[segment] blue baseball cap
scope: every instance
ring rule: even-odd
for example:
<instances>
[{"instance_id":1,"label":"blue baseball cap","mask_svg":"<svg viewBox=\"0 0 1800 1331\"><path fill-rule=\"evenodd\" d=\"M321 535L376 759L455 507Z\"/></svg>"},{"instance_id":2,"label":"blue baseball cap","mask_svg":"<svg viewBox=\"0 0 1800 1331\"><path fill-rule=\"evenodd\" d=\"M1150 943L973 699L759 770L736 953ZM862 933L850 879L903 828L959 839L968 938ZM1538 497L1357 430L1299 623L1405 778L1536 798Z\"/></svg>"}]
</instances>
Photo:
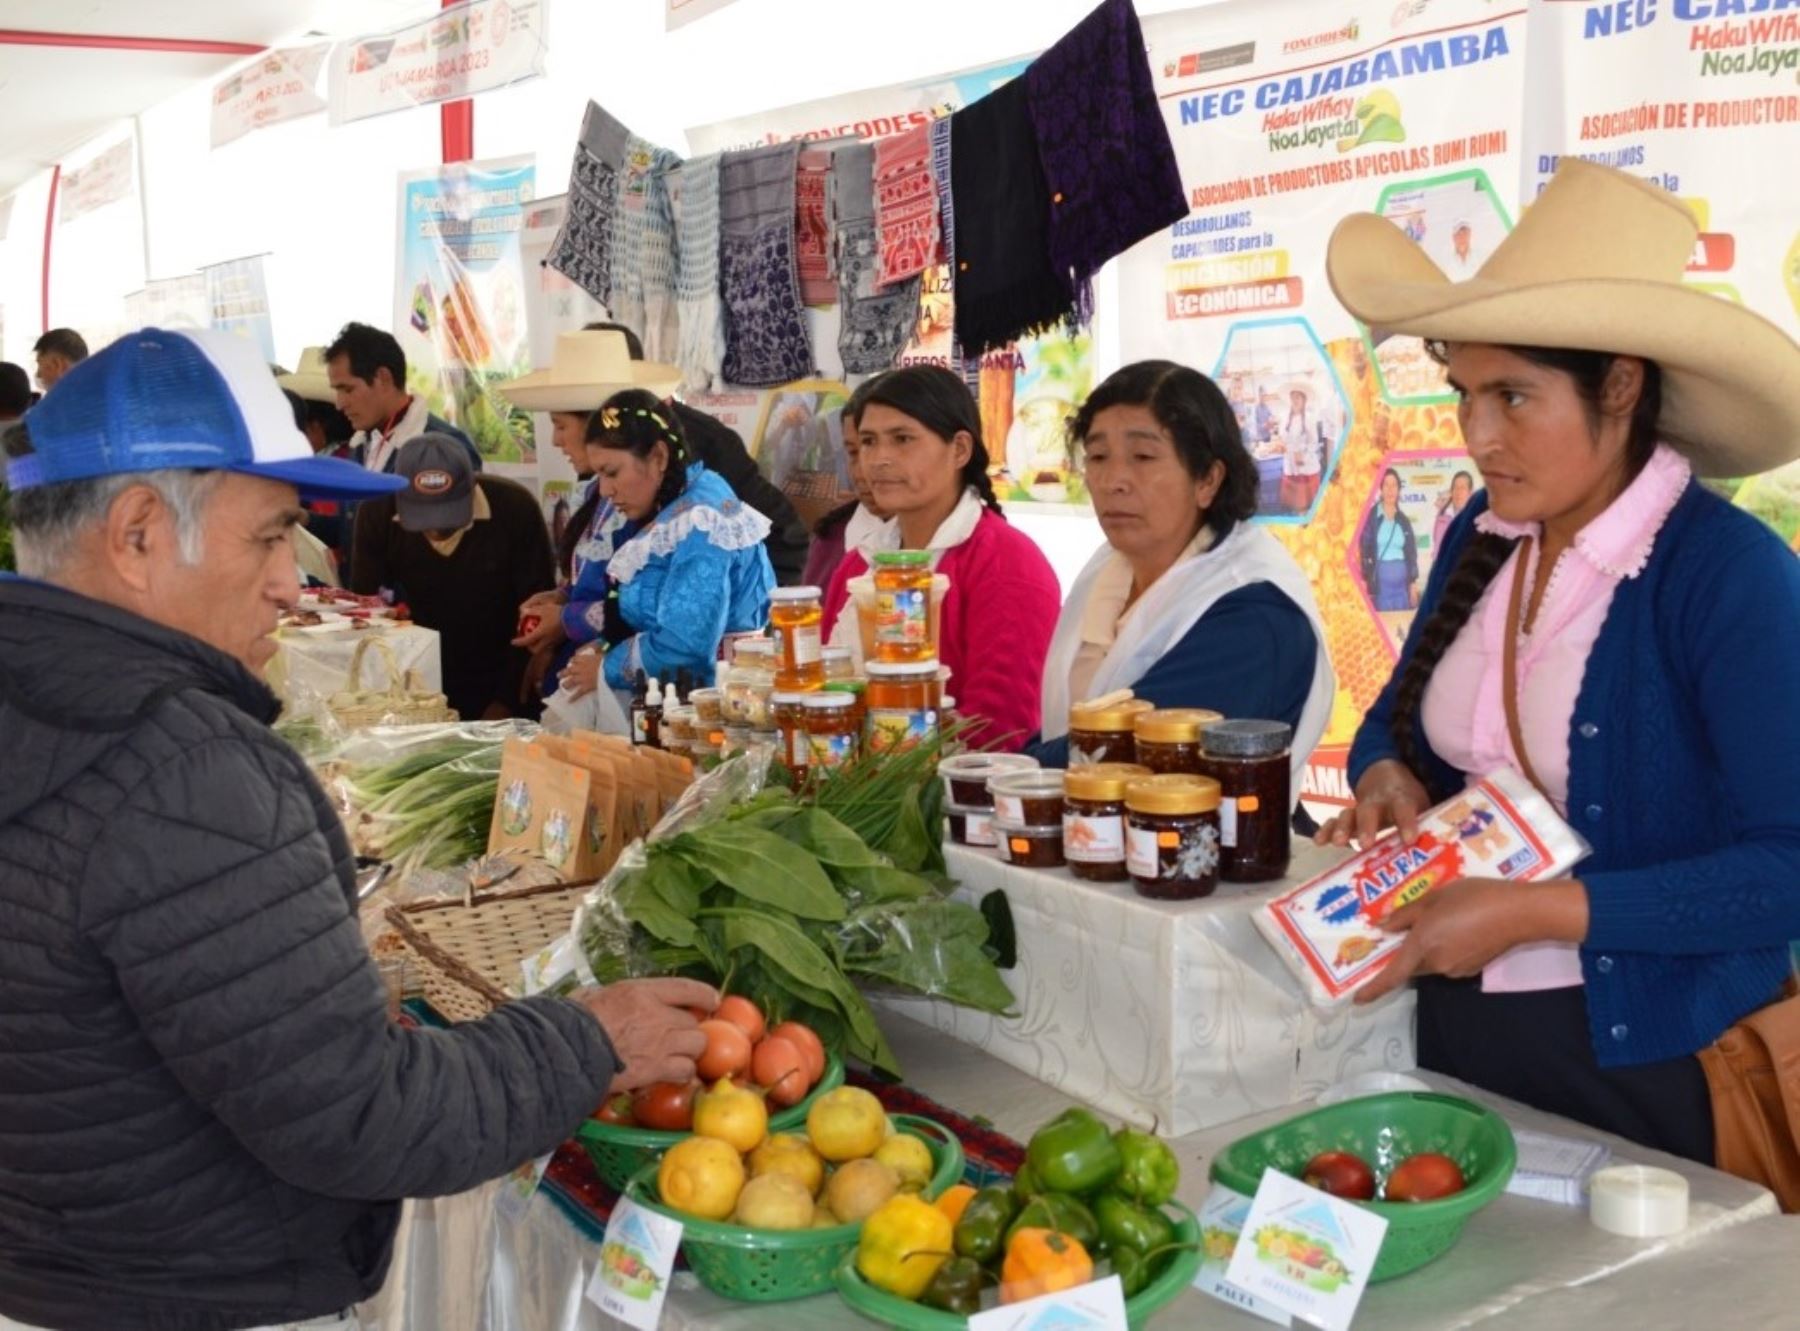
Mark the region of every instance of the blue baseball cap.
<instances>
[{"instance_id":1,"label":"blue baseball cap","mask_svg":"<svg viewBox=\"0 0 1800 1331\"><path fill-rule=\"evenodd\" d=\"M171 469L230 471L290 484L308 499L354 499L393 493L406 486L402 478L373 473L351 461L316 455L294 421L291 405L251 342L216 330L165 330L148 328L127 334L74 367L24 418L33 452L10 462L6 482L14 491L105 476Z\"/></svg>"}]
</instances>

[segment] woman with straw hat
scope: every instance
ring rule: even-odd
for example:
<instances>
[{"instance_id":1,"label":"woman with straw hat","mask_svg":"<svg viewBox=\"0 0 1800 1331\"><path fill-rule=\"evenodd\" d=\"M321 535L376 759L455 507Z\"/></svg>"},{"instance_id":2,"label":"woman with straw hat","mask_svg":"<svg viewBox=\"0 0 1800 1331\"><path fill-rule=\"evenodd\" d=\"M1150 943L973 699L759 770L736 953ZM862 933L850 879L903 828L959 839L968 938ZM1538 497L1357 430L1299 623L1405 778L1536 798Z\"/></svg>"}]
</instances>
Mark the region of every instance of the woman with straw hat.
<instances>
[{"instance_id":1,"label":"woman with straw hat","mask_svg":"<svg viewBox=\"0 0 1800 1331\"><path fill-rule=\"evenodd\" d=\"M1569 879L1529 884L1468 879L1435 892L1391 919L1407 941L1359 1002L1419 978L1419 1064L1659 1149L1711 1163L1716 1142L1707 1079L1695 1055L1777 996L1791 970L1787 940L1800 938L1800 807L1794 778L1800 746L1800 565L1771 532L1703 487L1695 475L1751 476L1800 453L1800 345L1755 313L1682 284L1697 229L1689 210L1659 189L1608 168L1568 161L1474 278L1454 283L1392 224L1368 213L1344 219L1329 243L1328 276L1343 305L1373 328L1423 337L1449 370L1467 446L1486 486L1450 528L1395 673L1364 722L1350 756L1357 805L1320 832L1322 842L1366 842L1391 825L1411 838L1422 810L1502 765L1523 771L1558 805L1593 851Z\"/></svg>"}]
</instances>

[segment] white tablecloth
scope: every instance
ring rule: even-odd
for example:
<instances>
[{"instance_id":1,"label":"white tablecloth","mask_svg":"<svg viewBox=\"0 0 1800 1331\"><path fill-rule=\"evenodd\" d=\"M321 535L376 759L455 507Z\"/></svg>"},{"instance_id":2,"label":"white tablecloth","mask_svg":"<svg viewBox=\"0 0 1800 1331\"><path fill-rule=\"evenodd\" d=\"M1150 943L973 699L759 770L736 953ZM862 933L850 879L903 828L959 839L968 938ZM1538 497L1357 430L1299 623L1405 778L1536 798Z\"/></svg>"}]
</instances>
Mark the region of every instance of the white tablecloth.
<instances>
[{"instance_id":1,"label":"white tablecloth","mask_svg":"<svg viewBox=\"0 0 1800 1331\"><path fill-rule=\"evenodd\" d=\"M1022 1014L1008 1020L933 1001L889 999L889 1008L949 1033L1079 1099L1147 1126L1154 1120L1177 1136L1299 1101L1359 1072L1413 1067L1413 997L1408 991L1374 1007L1322 1012L1308 1002L1299 983L1250 922L1255 906L1294 884L1315 876L1344 855L1297 841L1289 882L1255 887L1221 886L1214 896L1195 902L1165 902L1139 897L1131 886L1084 883L1063 870L1034 870L1002 864L991 851L949 846L949 869L963 899L975 901L995 888L1005 888L1016 924L1020 965L1008 975Z\"/></svg>"},{"instance_id":2,"label":"white tablecloth","mask_svg":"<svg viewBox=\"0 0 1800 1331\"><path fill-rule=\"evenodd\" d=\"M323 700L350 687L347 675L357 646L369 633L379 634L393 652L402 672L415 672L424 691L442 690L440 634L416 624L375 620L364 630L283 629L276 637L278 651L267 672L270 685L284 701L309 694ZM382 689L389 683L382 656L373 650L364 657L362 688Z\"/></svg>"},{"instance_id":3,"label":"white tablecloth","mask_svg":"<svg viewBox=\"0 0 1800 1331\"><path fill-rule=\"evenodd\" d=\"M1779 1217L1768 1192L1725 1175L1630 1145L1427 1074L1427 1080L1494 1106L1515 1126L1608 1140L1619 1161L1657 1164L1684 1174L1691 1188L1691 1227L1676 1239L1634 1242L1592 1228L1582 1211L1505 1195L1471 1219L1457 1247L1435 1264L1368 1292L1357 1325L1383 1331L1428 1331L1486 1323L1513 1331L1558 1331L1585 1326L1655 1331L1714 1326L1736 1330L1800 1325L1800 1220ZM410 1204L392 1277L382 1296L361 1310L365 1327L382 1331L599 1331L616 1325L582 1297L599 1253L548 1197L539 1194L516 1224L496 1214L492 1185L457 1197ZM1064 1094L912 1022L890 1018L883 1021L911 1085L968 1115L989 1117L1002 1132L1021 1138L1073 1101ZM865 1325L833 1295L781 1305L732 1304L698 1288L691 1275L680 1275L665 1306L663 1327L676 1331L832 1331ZM1174 1143L1184 1172L1181 1200L1196 1208L1207 1194L1207 1163L1229 1141L1300 1110L1294 1107L1189 1135ZM1174 1331L1199 1325L1257 1327L1265 1324L1190 1289L1154 1323Z\"/></svg>"}]
</instances>

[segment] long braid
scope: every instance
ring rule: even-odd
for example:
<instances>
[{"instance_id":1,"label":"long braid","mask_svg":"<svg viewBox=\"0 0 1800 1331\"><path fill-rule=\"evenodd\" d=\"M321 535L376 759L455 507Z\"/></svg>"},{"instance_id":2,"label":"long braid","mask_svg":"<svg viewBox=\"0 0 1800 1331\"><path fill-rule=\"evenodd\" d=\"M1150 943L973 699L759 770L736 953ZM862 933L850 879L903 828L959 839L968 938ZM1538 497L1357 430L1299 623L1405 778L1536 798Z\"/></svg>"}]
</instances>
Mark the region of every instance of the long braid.
<instances>
[{"instance_id":1,"label":"long braid","mask_svg":"<svg viewBox=\"0 0 1800 1331\"><path fill-rule=\"evenodd\" d=\"M1466 623L1477 604L1516 546L1511 538L1479 533L1467 545L1448 578L1438 604L1420 628L1396 692L1391 731L1402 760L1415 775L1425 781L1424 758L1415 723L1427 688L1437 666Z\"/></svg>"},{"instance_id":2,"label":"long braid","mask_svg":"<svg viewBox=\"0 0 1800 1331\"><path fill-rule=\"evenodd\" d=\"M985 450L978 450L979 465L974 458L964 472L963 478L965 485L975 488L984 505L991 511L1004 519L1005 515L989 474Z\"/></svg>"}]
</instances>

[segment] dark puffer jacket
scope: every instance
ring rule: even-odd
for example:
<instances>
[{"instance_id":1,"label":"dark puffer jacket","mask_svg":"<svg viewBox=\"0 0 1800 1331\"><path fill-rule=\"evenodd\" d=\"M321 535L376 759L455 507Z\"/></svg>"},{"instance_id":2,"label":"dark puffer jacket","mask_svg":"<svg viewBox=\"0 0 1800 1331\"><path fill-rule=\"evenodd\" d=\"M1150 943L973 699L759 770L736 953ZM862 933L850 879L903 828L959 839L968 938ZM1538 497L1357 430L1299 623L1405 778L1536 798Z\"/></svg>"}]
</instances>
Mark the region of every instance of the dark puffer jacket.
<instances>
[{"instance_id":1,"label":"dark puffer jacket","mask_svg":"<svg viewBox=\"0 0 1800 1331\"><path fill-rule=\"evenodd\" d=\"M80 1330L212 1331L327 1315L373 1294L384 1280L402 1198L462 1191L553 1148L599 1103L615 1057L597 1021L566 1000L530 999L454 1031L410 1030L388 1023L383 989L352 914L352 855L338 820L302 762L266 728L276 709L271 693L237 663L193 639L47 584L5 578L0 591L0 1313L33 1325Z\"/></svg>"}]
</instances>

